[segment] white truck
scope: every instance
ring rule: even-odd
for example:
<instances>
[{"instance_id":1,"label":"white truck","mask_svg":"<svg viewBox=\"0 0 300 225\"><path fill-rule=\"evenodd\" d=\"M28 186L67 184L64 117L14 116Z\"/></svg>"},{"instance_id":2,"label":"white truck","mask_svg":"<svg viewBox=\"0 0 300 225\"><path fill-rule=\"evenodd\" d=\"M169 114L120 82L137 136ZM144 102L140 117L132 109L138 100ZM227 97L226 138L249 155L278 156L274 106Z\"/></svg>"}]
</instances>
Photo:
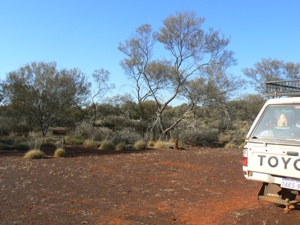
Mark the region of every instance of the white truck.
<instances>
[{"instance_id":1,"label":"white truck","mask_svg":"<svg viewBox=\"0 0 300 225\"><path fill-rule=\"evenodd\" d=\"M267 89L270 94L273 93L275 98L267 100L251 127L246 137L246 144L243 150L243 173L246 179L263 182L258 194L258 199L275 203L277 205L285 206L285 210L287 211L298 203L297 197L300 190L300 97L291 97L294 96L300 96L300 80L294 80L292 81L276 81L267 83Z\"/></svg>"}]
</instances>

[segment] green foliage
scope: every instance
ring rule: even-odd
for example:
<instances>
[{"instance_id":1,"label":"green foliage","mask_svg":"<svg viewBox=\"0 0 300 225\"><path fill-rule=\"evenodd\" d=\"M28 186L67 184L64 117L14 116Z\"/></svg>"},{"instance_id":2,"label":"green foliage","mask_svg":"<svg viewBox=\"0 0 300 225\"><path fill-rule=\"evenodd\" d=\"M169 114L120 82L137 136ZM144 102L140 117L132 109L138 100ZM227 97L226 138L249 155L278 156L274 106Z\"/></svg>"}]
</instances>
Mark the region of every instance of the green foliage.
<instances>
[{"instance_id":1,"label":"green foliage","mask_svg":"<svg viewBox=\"0 0 300 225\"><path fill-rule=\"evenodd\" d=\"M143 127L143 123L138 120L135 120L129 119L123 116L119 116L111 115L104 118L103 119L101 123L102 126L109 128L109 129L114 131L121 130L127 127L129 127L132 129L139 130Z\"/></svg>"},{"instance_id":2,"label":"green foliage","mask_svg":"<svg viewBox=\"0 0 300 225\"><path fill-rule=\"evenodd\" d=\"M84 141L83 145L86 147L94 147L94 142L95 141L91 140L88 139Z\"/></svg>"},{"instance_id":3,"label":"green foliage","mask_svg":"<svg viewBox=\"0 0 300 225\"><path fill-rule=\"evenodd\" d=\"M95 147L95 142L92 140L87 139L87 140L84 141L83 145L86 147Z\"/></svg>"},{"instance_id":4,"label":"green foliage","mask_svg":"<svg viewBox=\"0 0 300 225\"><path fill-rule=\"evenodd\" d=\"M139 140L134 143L134 148L137 150L142 150L146 149L147 145L147 142L143 140Z\"/></svg>"},{"instance_id":5,"label":"green foliage","mask_svg":"<svg viewBox=\"0 0 300 225\"><path fill-rule=\"evenodd\" d=\"M65 69L58 71L55 62L46 63L44 62L33 62L22 67L18 70L16 70L7 74L6 80L3 84L3 88L7 94L8 99L11 104L10 108L15 119L20 123L25 124L28 128L32 128L36 130L40 130L43 136L45 136L49 127L55 124L72 124L77 119L72 117L72 112L79 106L81 106L89 92L90 83L86 79L85 75L77 69L73 69L69 70Z\"/></svg>"},{"instance_id":6,"label":"green foliage","mask_svg":"<svg viewBox=\"0 0 300 225\"><path fill-rule=\"evenodd\" d=\"M219 140L223 147L224 146L230 148L239 148L244 145L243 144L248 131L249 131L251 124L245 121L237 121L233 123L232 126L231 130L228 130L226 134L222 138L222 135L219 135ZM223 140L223 143L220 141Z\"/></svg>"},{"instance_id":7,"label":"green foliage","mask_svg":"<svg viewBox=\"0 0 300 225\"><path fill-rule=\"evenodd\" d=\"M112 130L106 127L95 127L91 122L85 121L81 121L83 122L78 123L75 130L75 134L77 137L81 137L84 139L99 141L101 141L108 138L107 137L112 133ZM103 123L101 122L99 121L99 123Z\"/></svg>"},{"instance_id":8,"label":"green foliage","mask_svg":"<svg viewBox=\"0 0 300 225\"><path fill-rule=\"evenodd\" d=\"M84 120L77 124L75 131L75 133L76 135L84 138L85 139L93 139L94 133L95 132L94 129L93 125L89 122Z\"/></svg>"},{"instance_id":9,"label":"green foliage","mask_svg":"<svg viewBox=\"0 0 300 225\"><path fill-rule=\"evenodd\" d=\"M41 144L41 149L48 148L56 148L56 145L53 143L45 142Z\"/></svg>"},{"instance_id":10,"label":"green foliage","mask_svg":"<svg viewBox=\"0 0 300 225\"><path fill-rule=\"evenodd\" d=\"M13 150L14 148L12 146L0 143L0 150Z\"/></svg>"},{"instance_id":11,"label":"green foliage","mask_svg":"<svg viewBox=\"0 0 300 225\"><path fill-rule=\"evenodd\" d=\"M242 79L236 76L232 76L226 72L228 67L235 64L235 60L233 57L233 52L227 49L230 40L218 31L211 29L203 30L203 24L206 19L196 16L195 12L185 11L176 13L163 20L159 31L153 31L151 24L144 24L137 28L130 38L120 44L118 48L125 56L121 63L123 70L136 82L136 95L138 99L141 118L147 120L149 124L148 130L152 138L169 138L171 130L178 125L178 122L183 120L188 113L197 105L206 105L213 102L222 103L236 90L242 87ZM187 106L178 110L177 118L172 118L176 112L170 110L170 104L179 97L184 97ZM158 55L157 59L153 58L153 50L155 44L160 44L170 53L167 58L161 59ZM150 95L155 101L153 105L140 104L146 101ZM136 75L136 71L143 75L143 79ZM167 89L170 95L164 94Z\"/></svg>"},{"instance_id":12,"label":"green foliage","mask_svg":"<svg viewBox=\"0 0 300 225\"><path fill-rule=\"evenodd\" d=\"M84 142L84 138L82 136L73 134L74 135L70 134L72 135L68 135L64 137L64 140L65 144L76 145L82 145Z\"/></svg>"},{"instance_id":13,"label":"green foliage","mask_svg":"<svg viewBox=\"0 0 300 225\"><path fill-rule=\"evenodd\" d=\"M125 129L118 131L112 133L110 138L111 140L115 145L119 143L133 144L142 138L141 135L134 131L135 130L125 128Z\"/></svg>"},{"instance_id":14,"label":"green foliage","mask_svg":"<svg viewBox=\"0 0 300 225\"><path fill-rule=\"evenodd\" d=\"M93 140L97 141L101 141L106 139L114 132L108 128L104 127L95 127L94 130Z\"/></svg>"},{"instance_id":15,"label":"green foliage","mask_svg":"<svg viewBox=\"0 0 300 225\"><path fill-rule=\"evenodd\" d=\"M103 140L101 143L101 144L99 148L101 150L113 150L115 149L115 145L111 142L113 141L107 140Z\"/></svg>"},{"instance_id":16,"label":"green foliage","mask_svg":"<svg viewBox=\"0 0 300 225\"><path fill-rule=\"evenodd\" d=\"M244 121L251 122L255 119L265 102L265 99L260 95L254 95L250 94L252 95L245 95L240 97L239 99L230 101L227 103L229 111L230 114L233 115L233 119L236 121Z\"/></svg>"},{"instance_id":17,"label":"green foliage","mask_svg":"<svg viewBox=\"0 0 300 225\"><path fill-rule=\"evenodd\" d=\"M214 147L218 146L218 136L219 132L217 129L205 127L206 128L203 127L202 129L192 130L187 130L182 132L180 136L180 140L181 140L183 144L191 146L205 146Z\"/></svg>"},{"instance_id":18,"label":"green foliage","mask_svg":"<svg viewBox=\"0 0 300 225\"><path fill-rule=\"evenodd\" d=\"M45 153L40 150L34 149L29 151L24 155L25 160L26 159L39 159L43 158L44 154Z\"/></svg>"},{"instance_id":19,"label":"green foliage","mask_svg":"<svg viewBox=\"0 0 300 225\"><path fill-rule=\"evenodd\" d=\"M266 81L283 80L290 80L294 79L299 78L300 74L300 63L286 62L285 62L281 60L268 58L268 59L265 58L261 60L261 61L254 64L253 68L245 68L241 71L245 74L244 75L250 78L250 84L260 93L264 94L267 92L266 91L263 85Z\"/></svg>"},{"instance_id":20,"label":"green foliage","mask_svg":"<svg viewBox=\"0 0 300 225\"><path fill-rule=\"evenodd\" d=\"M97 108L101 118L105 118L110 116L112 115L119 116L121 115L121 111L119 107L115 107L111 104L101 104L97 106Z\"/></svg>"},{"instance_id":21,"label":"green foliage","mask_svg":"<svg viewBox=\"0 0 300 225\"><path fill-rule=\"evenodd\" d=\"M60 148L56 149L54 153L54 157L65 157L66 156L66 152L63 148Z\"/></svg>"},{"instance_id":22,"label":"green foliage","mask_svg":"<svg viewBox=\"0 0 300 225\"><path fill-rule=\"evenodd\" d=\"M21 144L16 144L12 146L13 149L21 151L28 151L30 149L28 145L20 143Z\"/></svg>"}]
</instances>

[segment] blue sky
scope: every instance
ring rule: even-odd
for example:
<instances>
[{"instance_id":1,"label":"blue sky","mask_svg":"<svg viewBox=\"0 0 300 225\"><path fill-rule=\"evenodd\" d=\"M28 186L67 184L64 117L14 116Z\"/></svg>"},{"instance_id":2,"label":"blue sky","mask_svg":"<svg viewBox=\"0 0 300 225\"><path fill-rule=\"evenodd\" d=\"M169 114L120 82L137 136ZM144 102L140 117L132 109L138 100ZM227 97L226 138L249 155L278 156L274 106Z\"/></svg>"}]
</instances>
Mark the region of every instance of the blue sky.
<instances>
[{"instance_id":1,"label":"blue sky","mask_svg":"<svg viewBox=\"0 0 300 225\"><path fill-rule=\"evenodd\" d=\"M119 44L129 38L138 26L146 23L151 24L154 30L158 30L165 18L177 12L188 10L196 12L198 17L205 17L205 29L210 27L221 32L231 40L228 48L234 52L238 65L231 68L231 74L242 75L241 69L252 67L256 62L260 62L262 58L271 58L298 63L300 55L300 1L296 0L281 1L277 0L160 0L145 1L141 0L17 0L1 0L0 5L0 79L4 79L7 73L18 69L22 66L34 61L57 62L58 69L65 68L78 68L88 76L96 69L103 68L111 72L110 81L116 85L116 90L110 95L121 94L129 91L128 86L131 82L125 75L119 64L123 57L122 53L117 49Z\"/></svg>"}]
</instances>

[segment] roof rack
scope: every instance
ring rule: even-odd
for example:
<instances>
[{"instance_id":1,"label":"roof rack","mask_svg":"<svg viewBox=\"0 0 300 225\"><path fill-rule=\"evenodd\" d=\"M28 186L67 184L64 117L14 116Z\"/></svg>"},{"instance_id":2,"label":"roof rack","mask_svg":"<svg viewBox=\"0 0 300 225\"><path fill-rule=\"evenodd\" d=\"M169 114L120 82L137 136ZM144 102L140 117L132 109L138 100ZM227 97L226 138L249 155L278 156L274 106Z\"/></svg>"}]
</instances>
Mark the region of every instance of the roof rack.
<instances>
[{"instance_id":1,"label":"roof rack","mask_svg":"<svg viewBox=\"0 0 300 225\"><path fill-rule=\"evenodd\" d=\"M296 79L298 80L288 80L270 81L266 82L266 92L267 90L266 96L270 96L274 97L281 96L292 96L297 97L295 96L300 96L300 79Z\"/></svg>"}]
</instances>

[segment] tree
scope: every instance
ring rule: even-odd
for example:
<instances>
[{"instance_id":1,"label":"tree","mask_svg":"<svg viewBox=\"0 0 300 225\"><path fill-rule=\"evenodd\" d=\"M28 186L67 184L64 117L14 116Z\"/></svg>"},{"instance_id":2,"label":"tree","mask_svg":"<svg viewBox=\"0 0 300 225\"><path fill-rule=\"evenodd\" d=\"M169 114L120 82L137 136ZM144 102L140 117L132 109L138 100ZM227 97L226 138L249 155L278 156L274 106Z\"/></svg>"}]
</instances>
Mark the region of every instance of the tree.
<instances>
[{"instance_id":1,"label":"tree","mask_svg":"<svg viewBox=\"0 0 300 225\"><path fill-rule=\"evenodd\" d=\"M270 59L262 59L262 61L255 64L254 64L253 68L244 68L242 71L246 76L250 78L250 84L261 94L266 94L267 92L265 82L269 81L282 80L295 79L299 79L300 77L300 63L287 62L281 61L283 60L272 59L268 58Z\"/></svg>"},{"instance_id":2,"label":"tree","mask_svg":"<svg viewBox=\"0 0 300 225\"><path fill-rule=\"evenodd\" d=\"M227 103L229 107L230 111L230 113L236 121L246 121L250 123L252 123L255 119L264 104L266 100L264 99L262 95L256 94L257 95L251 94L247 94L249 95L244 95L240 97L237 99L230 101Z\"/></svg>"},{"instance_id":3,"label":"tree","mask_svg":"<svg viewBox=\"0 0 300 225\"><path fill-rule=\"evenodd\" d=\"M218 71L223 71L221 75L226 77L225 69L236 63L233 57L233 52L225 50L230 41L218 32L211 29L207 32L202 29L204 18L198 18L194 12L181 12L173 16L169 16L163 21L163 25L158 32L153 32L151 26L148 24L140 26L132 37L119 45L119 50L124 53L125 57L121 62L121 65L128 76L135 81L136 89L136 94L139 102L151 97L156 103L157 107L155 118L150 128L150 132L154 127L158 127L162 138L180 122L193 108L199 101L198 96L193 95L190 89L191 83L197 83L201 85L200 89L207 88L202 85L212 83L213 79L207 79L208 75L207 71L218 67ZM164 123L164 112L169 104L180 97L184 97L188 104L184 113L170 124ZM152 60L154 44L161 44L164 48L165 52L161 53L169 57ZM202 92L201 94L206 96L208 93ZM234 83L236 81L232 80L230 82Z\"/></svg>"},{"instance_id":4,"label":"tree","mask_svg":"<svg viewBox=\"0 0 300 225\"><path fill-rule=\"evenodd\" d=\"M95 70L92 75L92 77L96 86L94 90L91 94L91 98L93 111L93 117L92 115L93 124L95 124L97 117L98 109L98 105L100 101L109 90L114 89L115 86L113 84L109 84L108 82L109 80L110 72L102 68L101 69Z\"/></svg>"},{"instance_id":5,"label":"tree","mask_svg":"<svg viewBox=\"0 0 300 225\"><path fill-rule=\"evenodd\" d=\"M55 62L46 63L44 62L33 62L22 67L18 70L8 73L3 87L4 87L12 109L15 113L19 121L25 121L28 126L32 129L39 129L42 133L45 136L49 127L52 126L66 124L69 122L74 122L70 116L75 109L81 108L89 92L90 83L86 79L85 75L80 70L76 69L66 70L68 69L57 70Z\"/></svg>"}]
</instances>

